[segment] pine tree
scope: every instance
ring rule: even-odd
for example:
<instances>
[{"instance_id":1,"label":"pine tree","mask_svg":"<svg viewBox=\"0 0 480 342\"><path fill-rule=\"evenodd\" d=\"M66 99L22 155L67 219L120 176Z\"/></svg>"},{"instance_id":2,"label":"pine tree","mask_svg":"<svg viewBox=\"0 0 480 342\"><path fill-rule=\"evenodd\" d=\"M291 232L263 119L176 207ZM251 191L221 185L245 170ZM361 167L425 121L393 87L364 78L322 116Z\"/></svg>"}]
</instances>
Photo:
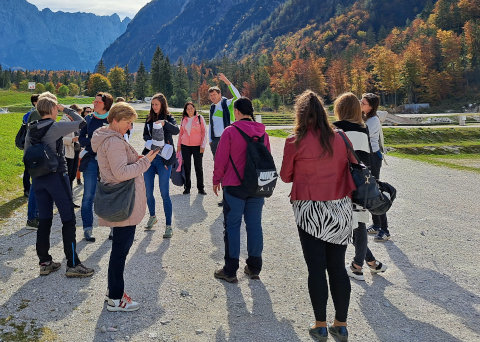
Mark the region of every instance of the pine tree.
<instances>
[{"instance_id":1,"label":"pine tree","mask_svg":"<svg viewBox=\"0 0 480 342\"><path fill-rule=\"evenodd\" d=\"M126 98L127 102L130 97L133 90L133 87L132 76L129 71L128 64L126 64L124 69L125 79L125 85L124 89L125 93L125 100Z\"/></svg>"},{"instance_id":2,"label":"pine tree","mask_svg":"<svg viewBox=\"0 0 480 342\"><path fill-rule=\"evenodd\" d=\"M95 73L98 73L104 76L107 76L107 73L106 68L104 64L103 59L101 59L95 70Z\"/></svg>"},{"instance_id":3,"label":"pine tree","mask_svg":"<svg viewBox=\"0 0 480 342\"><path fill-rule=\"evenodd\" d=\"M153 92L155 93L164 91L165 87L165 79L162 74L162 66L164 62L164 55L162 51L158 45L152 58L151 67L151 84Z\"/></svg>"},{"instance_id":4,"label":"pine tree","mask_svg":"<svg viewBox=\"0 0 480 342\"><path fill-rule=\"evenodd\" d=\"M163 62L161 70L161 74L163 79L164 88L163 93L167 98L169 98L173 95L173 91L172 74L170 62L168 57L166 57Z\"/></svg>"},{"instance_id":5,"label":"pine tree","mask_svg":"<svg viewBox=\"0 0 480 342\"><path fill-rule=\"evenodd\" d=\"M135 95L137 99L144 99L147 92L147 75L143 61L140 64L137 74L135 82Z\"/></svg>"}]
</instances>

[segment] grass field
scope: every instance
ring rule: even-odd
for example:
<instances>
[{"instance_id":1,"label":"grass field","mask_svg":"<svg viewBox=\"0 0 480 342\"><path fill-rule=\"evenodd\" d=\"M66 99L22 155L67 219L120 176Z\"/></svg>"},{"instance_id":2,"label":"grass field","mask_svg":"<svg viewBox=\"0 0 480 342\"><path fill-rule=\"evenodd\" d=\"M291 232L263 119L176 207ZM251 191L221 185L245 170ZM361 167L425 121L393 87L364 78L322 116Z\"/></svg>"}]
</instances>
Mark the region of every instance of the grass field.
<instances>
[{"instance_id":1,"label":"grass field","mask_svg":"<svg viewBox=\"0 0 480 342\"><path fill-rule=\"evenodd\" d=\"M31 107L30 98L32 93L28 92L23 92L4 90L0 90L0 107L8 108L10 112L25 112L29 111ZM92 104L93 100L93 97L78 98L74 97L58 97L59 102L66 105L77 104Z\"/></svg>"},{"instance_id":2,"label":"grass field","mask_svg":"<svg viewBox=\"0 0 480 342\"><path fill-rule=\"evenodd\" d=\"M437 128L383 128L386 147L390 150L389 155L398 157L411 159L456 169L472 171L480 173L480 128L450 128L441 127ZM291 134L291 130L278 129L267 131L270 136L285 138Z\"/></svg>"}]
</instances>

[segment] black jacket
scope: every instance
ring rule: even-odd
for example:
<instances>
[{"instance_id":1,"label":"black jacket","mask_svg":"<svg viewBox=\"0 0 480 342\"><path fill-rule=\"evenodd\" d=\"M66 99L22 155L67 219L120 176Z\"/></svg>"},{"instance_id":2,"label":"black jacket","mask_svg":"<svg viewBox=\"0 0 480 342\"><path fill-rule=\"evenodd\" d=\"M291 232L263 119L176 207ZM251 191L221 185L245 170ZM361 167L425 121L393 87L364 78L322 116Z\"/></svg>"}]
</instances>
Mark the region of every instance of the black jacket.
<instances>
[{"instance_id":1,"label":"black jacket","mask_svg":"<svg viewBox=\"0 0 480 342\"><path fill-rule=\"evenodd\" d=\"M175 147L172 136L175 135L179 135L180 129L177 124L175 118L171 115L160 115L157 120L165 120L165 125L163 126L165 143L172 145L173 151L172 157L164 164L168 165L172 164L176 160L175 153ZM144 128L143 137L144 141L152 140L153 120L149 121L147 117ZM141 154L145 155L151 150L144 148Z\"/></svg>"}]
</instances>

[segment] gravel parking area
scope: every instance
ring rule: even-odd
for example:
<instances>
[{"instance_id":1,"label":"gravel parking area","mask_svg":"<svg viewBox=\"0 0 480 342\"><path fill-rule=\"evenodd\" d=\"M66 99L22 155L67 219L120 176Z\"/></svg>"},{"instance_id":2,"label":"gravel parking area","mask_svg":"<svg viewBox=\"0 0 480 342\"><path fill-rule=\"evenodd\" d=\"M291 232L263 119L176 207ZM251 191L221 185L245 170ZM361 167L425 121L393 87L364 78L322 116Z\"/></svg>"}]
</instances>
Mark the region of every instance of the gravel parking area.
<instances>
[{"instance_id":1,"label":"gravel parking area","mask_svg":"<svg viewBox=\"0 0 480 342\"><path fill-rule=\"evenodd\" d=\"M97 272L90 279L66 279L59 216L55 215L51 238L51 253L56 261L62 261L62 270L45 277L40 277L35 249L35 232L25 230L26 207L19 208L0 228L0 341L10 341L24 330L25 342L41 337L47 341L310 341L308 326L314 319L307 288L307 273L288 198L290 185L279 182L273 197L266 201L263 217L264 241L264 267L260 280L250 280L241 272L246 256L245 235L243 241L238 284L228 284L213 278L213 271L223 265L223 216L211 189L212 156L208 148L204 157L207 196L197 195L194 182L191 195L182 195L183 189L170 185L174 214L172 239L163 239L164 221L160 194L157 186L157 214L160 220L153 231L143 231L148 215L137 229L136 236L126 264L126 290L133 299L142 303L139 311L127 313L111 313L106 310L104 302L110 246L107 227L94 228L95 244L78 240L79 257ZM477 174L438 167L409 160L390 157L387 166L382 169L382 178L398 189L397 199L388 215L392 239L385 243L375 243L371 237L368 244L377 258L389 266L383 275L371 275L367 270L364 283L353 280L349 318L350 341L480 341L480 278L479 227L480 180ZM272 148L279 169L281 164L284 139L272 138ZM143 126L136 125L132 142L140 152L142 146L141 135ZM77 240L83 236L79 209L77 215ZM76 203L80 203L82 186L75 186ZM348 247L346 264L353 257L353 246ZM329 320L333 321L333 304L329 300Z\"/></svg>"}]
</instances>

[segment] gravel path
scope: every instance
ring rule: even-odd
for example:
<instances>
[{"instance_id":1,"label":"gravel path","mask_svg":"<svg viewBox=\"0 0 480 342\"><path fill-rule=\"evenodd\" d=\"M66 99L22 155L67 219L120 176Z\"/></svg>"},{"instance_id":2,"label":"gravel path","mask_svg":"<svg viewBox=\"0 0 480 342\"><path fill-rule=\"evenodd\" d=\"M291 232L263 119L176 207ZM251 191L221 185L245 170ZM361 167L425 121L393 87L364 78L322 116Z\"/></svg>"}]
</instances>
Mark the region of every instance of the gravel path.
<instances>
[{"instance_id":1,"label":"gravel path","mask_svg":"<svg viewBox=\"0 0 480 342\"><path fill-rule=\"evenodd\" d=\"M213 271L223 264L223 224L222 213L211 190L212 157L208 149L204 159L208 196L181 194L182 189L171 185L174 214L174 234L171 240L162 239L164 225L159 223L154 231L146 232L140 224L126 266L126 291L142 305L140 311L129 313L111 313L106 310L103 300L107 284L107 273L110 245L107 228L100 227L93 230L98 241L89 245L83 240L78 241L79 257L97 272L90 279L67 279L64 274L64 261L59 218L55 216L51 239L53 260L62 260L62 270L45 277L39 277L35 247L35 233L24 229L26 207L19 208L0 228L0 340L9 341L26 326L25 341L41 336L46 340L73 341L310 341L307 325L314 320L307 289L307 273L287 196L291 186L280 182L273 197L266 201L263 217L264 239L264 270L259 281L249 280L239 271L239 284L227 284L213 278ZM370 241L369 245L376 257L390 267L385 274L372 276L366 271L366 282L353 281L349 319L350 341L480 341L480 272L478 205L480 201L480 178L475 174L390 157L382 177L397 187L398 197L389 215L392 240L383 244ZM279 168L281 163L284 139L272 138L272 147ZM133 143L139 150L141 146L141 127L135 128ZM246 245L242 236L241 270L244 264ZM80 203L82 187L75 187L76 203ZM80 214L78 210L78 239L82 234ZM352 259L353 249L351 245L347 252L347 262ZM329 320L333 320L332 302L329 300ZM163 213L160 199L157 206L160 219Z\"/></svg>"}]
</instances>

